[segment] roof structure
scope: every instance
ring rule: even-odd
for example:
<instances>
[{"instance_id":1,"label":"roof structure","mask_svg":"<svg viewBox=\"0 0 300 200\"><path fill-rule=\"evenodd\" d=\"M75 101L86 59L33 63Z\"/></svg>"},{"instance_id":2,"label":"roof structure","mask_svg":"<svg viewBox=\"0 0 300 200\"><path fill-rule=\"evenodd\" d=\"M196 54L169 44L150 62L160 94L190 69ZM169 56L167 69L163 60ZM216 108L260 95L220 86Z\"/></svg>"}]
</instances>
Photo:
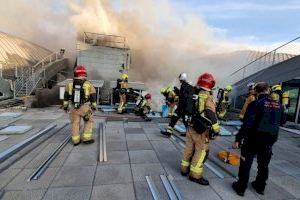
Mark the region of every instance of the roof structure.
<instances>
[{"instance_id":1,"label":"roof structure","mask_svg":"<svg viewBox=\"0 0 300 200\"><path fill-rule=\"evenodd\" d=\"M147 123L132 115L121 115L111 114L107 116L100 112L96 112L94 120L95 121L94 132L95 143L90 145L81 144L75 147L69 142L65 145L37 180L28 180L32 174L70 135L70 126L66 124L69 120L68 115L57 107L41 109L29 109L20 116L0 118L0 125L13 124L30 125L34 128L22 135L10 135L6 137L1 137L0 146L0 153L19 143L52 125L57 126L31 143L8 159L0 163L0 194L4 200L13 199L28 199L32 200L49 199L98 199L113 200L117 199L128 200L140 199L142 200L153 199L153 188L156 188L159 199L169 199L170 197L167 191L171 189L165 186L166 181L173 184L182 198L189 200L201 199L214 200L227 200L240 199L231 188L231 184L235 179L238 171L238 167L233 167L218 160L216 155L218 151L229 148L234 140L233 136L222 137L210 143L210 155L204 170L204 175L210 182L210 186L201 186L188 180L180 174L181 153L185 138L181 138L176 131L174 137L166 138L159 133L164 124L158 119ZM279 140L273 148L273 158L270 165L270 176L264 196L257 195L250 185L243 199L300 199L300 135L281 130ZM256 163L252 168L250 181L254 180L256 173ZM236 131L236 127L222 126L231 132ZM100 159L106 148L106 155Z\"/></svg>"}]
</instances>

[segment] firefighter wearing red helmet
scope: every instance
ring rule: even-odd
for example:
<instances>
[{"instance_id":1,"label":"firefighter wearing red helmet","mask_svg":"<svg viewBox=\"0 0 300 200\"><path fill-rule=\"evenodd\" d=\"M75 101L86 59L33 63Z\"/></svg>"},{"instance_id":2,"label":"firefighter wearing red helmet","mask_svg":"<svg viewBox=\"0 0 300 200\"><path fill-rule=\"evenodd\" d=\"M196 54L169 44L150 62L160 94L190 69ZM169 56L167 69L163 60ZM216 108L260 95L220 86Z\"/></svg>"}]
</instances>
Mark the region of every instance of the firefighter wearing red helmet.
<instances>
[{"instance_id":1,"label":"firefighter wearing red helmet","mask_svg":"<svg viewBox=\"0 0 300 200\"><path fill-rule=\"evenodd\" d=\"M183 176L187 176L189 173L189 179L194 182L198 183L202 185L209 185L209 181L203 177L203 172L204 164L208 156L209 148L210 131L213 131L214 135L218 135L220 129L216 114L216 106L213 99L212 93L212 89L215 85L215 80L213 76L209 73L205 73L200 75L196 86L198 90L197 94L194 95L195 107L191 120L190 119L186 137L186 146L183 153L181 165L181 172Z\"/></svg>"},{"instance_id":2,"label":"firefighter wearing red helmet","mask_svg":"<svg viewBox=\"0 0 300 200\"><path fill-rule=\"evenodd\" d=\"M85 66L80 65L75 67L74 72L74 79L71 81L69 81L65 89L64 99L63 106L66 112L70 109L70 114L72 137L72 141L75 147L77 145L81 142L89 144L95 142L92 136L93 122L92 114L93 114L92 110L96 110L96 91L94 87L87 79L87 71ZM84 130L81 139L80 134L80 123L82 117L84 121Z\"/></svg>"}]
</instances>

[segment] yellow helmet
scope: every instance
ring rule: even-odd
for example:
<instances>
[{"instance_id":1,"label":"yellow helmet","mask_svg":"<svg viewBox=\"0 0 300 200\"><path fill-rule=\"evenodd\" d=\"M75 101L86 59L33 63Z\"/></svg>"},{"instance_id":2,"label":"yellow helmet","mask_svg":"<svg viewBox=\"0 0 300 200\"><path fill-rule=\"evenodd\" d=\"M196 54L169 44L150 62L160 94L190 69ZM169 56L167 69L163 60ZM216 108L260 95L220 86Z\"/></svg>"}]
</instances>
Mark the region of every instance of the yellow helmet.
<instances>
[{"instance_id":1,"label":"yellow helmet","mask_svg":"<svg viewBox=\"0 0 300 200\"><path fill-rule=\"evenodd\" d=\"M272 86L272 89L271 87L272 91L282 91L282 89L281 85L277 84L279 85L277 85Z\"/></svg>"},{"instance_id":2,"label":"yellow helmet","mask_svg":"<svg viewBox=\"0 0 300 200\"><path fill-rule=\"evenodd\" d=\"M160 91L163 95L163 93L168 93L172 91L173 89L170 87L164 87L166 88L161 88Z\"/></svg>"},{"instance_id":3,"label":"yellow helmet","mask_svg":"<svg viewBox=\"0 0 300 200\"><path fill-rule=\"evenodd\" d=\"M166 92L166 88L161 88L160 91L161 95L162 94Z\"/></svg>"},{"instance_id":4,"label":"yellow helmet","mask_svg":"<svg viewBox=\"0 0 300 200\"><path fill-rule=\"evenodd\" d=\"M229 86L226 86L225 90L230 91L232 90L232 86L231 85L227 85Z\"/></svg>"},{"instance_id":5,"label":"yellow helmet","mask_svg":"<svg viewBox=\"0 0 300 200\"><path fill-rule=\"evenodd\" d=\"M123 73L121 77L121 79L125 80L129 78L128 75L129 74Z\"/></svg>"}]
</instances>

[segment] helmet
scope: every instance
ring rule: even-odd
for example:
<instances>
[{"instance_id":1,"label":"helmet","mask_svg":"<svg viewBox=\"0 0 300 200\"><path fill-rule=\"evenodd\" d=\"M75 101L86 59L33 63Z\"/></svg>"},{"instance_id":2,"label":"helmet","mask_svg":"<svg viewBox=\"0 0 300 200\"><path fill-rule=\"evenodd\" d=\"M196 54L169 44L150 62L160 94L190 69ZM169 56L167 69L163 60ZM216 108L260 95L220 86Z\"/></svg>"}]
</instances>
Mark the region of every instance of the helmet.
<instances>
[{"instance_id":1,"label":"helmet","mask_svg":"<svg viewBox=\"0 0 300 200\"><path fill-rule=\"evenodd\" d=\"M129 74L124 73L121 75L121 79L125 80L129 78L128 75Z\"/></svg>"},{"instance_id":2,"label":"helmet","mask_svg":"<svg viewBox=\"0 0 300 200\"><path fill-rule=\"evenodd\" d=\"M197 82L197 86L206 90L210 90L209 91L215 86L215 81L214 77L210 74L209 73L205 73L201 75L200 75Z\"/></svg>"},{"instance_id":3,"label":"helmet","mask_svg":"<svg viewBox=\"0 0 300 200\"><path fill-rule=\"evenodd\" d=\"M231 85L227 85L229 86L226 86L225 90L230 91L232 90L232 86Z\"/></svg>"},{"instance_id":4,"label":"helmet","mask_svg":"<svg viewBox=\"0 0 300 200\"><path fill-rule=\"evenodd\" d=\"M166 88L161 88L160 91L161 95L162 94L166 92Z\"/></svg>"},{"instance_id":5,"label":"helmet","mask_svg":"<svg viewBox=\"0 0 300 200\"><path fill-rule=\"evenodd\" d=\"M168 93L173 90L172 89L171 87L167 87L165 88L161 88L160 91L161 94L166 93Z\"/></svg>"},{"instance_id":6,"label":"helmet","mask_svg":"<svg viewBox=\"0 0 300 200\"><path fill-rule=\"evenodd\" d=\"M271 91L282 91L282 89L281 85L275 85L274 86L273 85L271 89L273 90Z\"/></svg>"},{"instance_id":7,"label":"helmet","mask_svg":"<svg viewBox=\"0 0 300 200\"><path fill-rule=\"evenodd\" d=\"M87 72L86 67L82 65L79 65L75 67L74 72L74 77L87 77Z\"/></svg>"},{"instance_id":8,"label":"helmet","mask_svg":"<svg viewBox=\"0 0 300 200\"><path fill-rule=\"evenodd\" d=\"M151 94L147 93L145 96L145 99L151 99Z\"/></svg>"},{"instance_id":9,"label":"helmet","mask_svg":"<svg viewBox=\"0 0 300 200\"><path fill-rule=\"evenodd\" d=\"M186 81L187 79L187 74L185 73L181 73L178 78L179 78L180 81Z\"/></svg>"}]
</instances>

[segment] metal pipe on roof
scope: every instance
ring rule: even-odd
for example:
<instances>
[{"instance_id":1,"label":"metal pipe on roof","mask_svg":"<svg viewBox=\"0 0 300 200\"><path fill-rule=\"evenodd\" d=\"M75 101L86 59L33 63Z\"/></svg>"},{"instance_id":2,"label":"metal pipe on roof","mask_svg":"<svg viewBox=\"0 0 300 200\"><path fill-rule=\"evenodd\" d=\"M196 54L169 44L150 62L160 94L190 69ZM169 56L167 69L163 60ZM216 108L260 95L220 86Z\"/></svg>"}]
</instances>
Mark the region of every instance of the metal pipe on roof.
<instances>
[{"instance_id":1,"label":"metal pipe on roof","mask_svg":"<svg viewBox=\"0 0 300 200\"><path fill-rule=\"evenodd\" d=\"M40 176L45 172L48 167L61 151L67 144L69 141L71 137L71 135L68 135L65 139L56 149L40 166L39 168L35 170L31 176L29 177L27 181L35 180L39 179Z\"/></svg>"},{"instance_id":2,"label":"metal pipe on roof","mask_svg":"<svg viewBox=\"0 0 300 200\"><path fill-rule=\"evenodd\" d=\"M40 131L31 137L19 143L14 145L0 153L0 163L4 162L6 160L16 153L37 139L51 130L57 126L58 125L51 125Z\"/></svg>"},{"instance_id":3,"label":"metal pipe on roof","mask_svg":"<svg viewBox=\"0 0 300 200\"><path fill-rule=\"evenodd\" d=\"M161 199L159 195L158 191L151 177L152 176L145 176L146 180L151 192L152 196L154 200L159 200Z\"/></svg>"},{"instance_id":4,"label":"metal pipe on roof","mask_svg":"<svg viewBox=\"0 0 300 200\"><path fill-rule=\"evenodd\" d=\"M165 188L167 192L170 199L171 200L177 200L177 197L174 191L173 190L173 189L169 181L165 175L160 175L160 177Z\"/></svg>"}]
</instances>

